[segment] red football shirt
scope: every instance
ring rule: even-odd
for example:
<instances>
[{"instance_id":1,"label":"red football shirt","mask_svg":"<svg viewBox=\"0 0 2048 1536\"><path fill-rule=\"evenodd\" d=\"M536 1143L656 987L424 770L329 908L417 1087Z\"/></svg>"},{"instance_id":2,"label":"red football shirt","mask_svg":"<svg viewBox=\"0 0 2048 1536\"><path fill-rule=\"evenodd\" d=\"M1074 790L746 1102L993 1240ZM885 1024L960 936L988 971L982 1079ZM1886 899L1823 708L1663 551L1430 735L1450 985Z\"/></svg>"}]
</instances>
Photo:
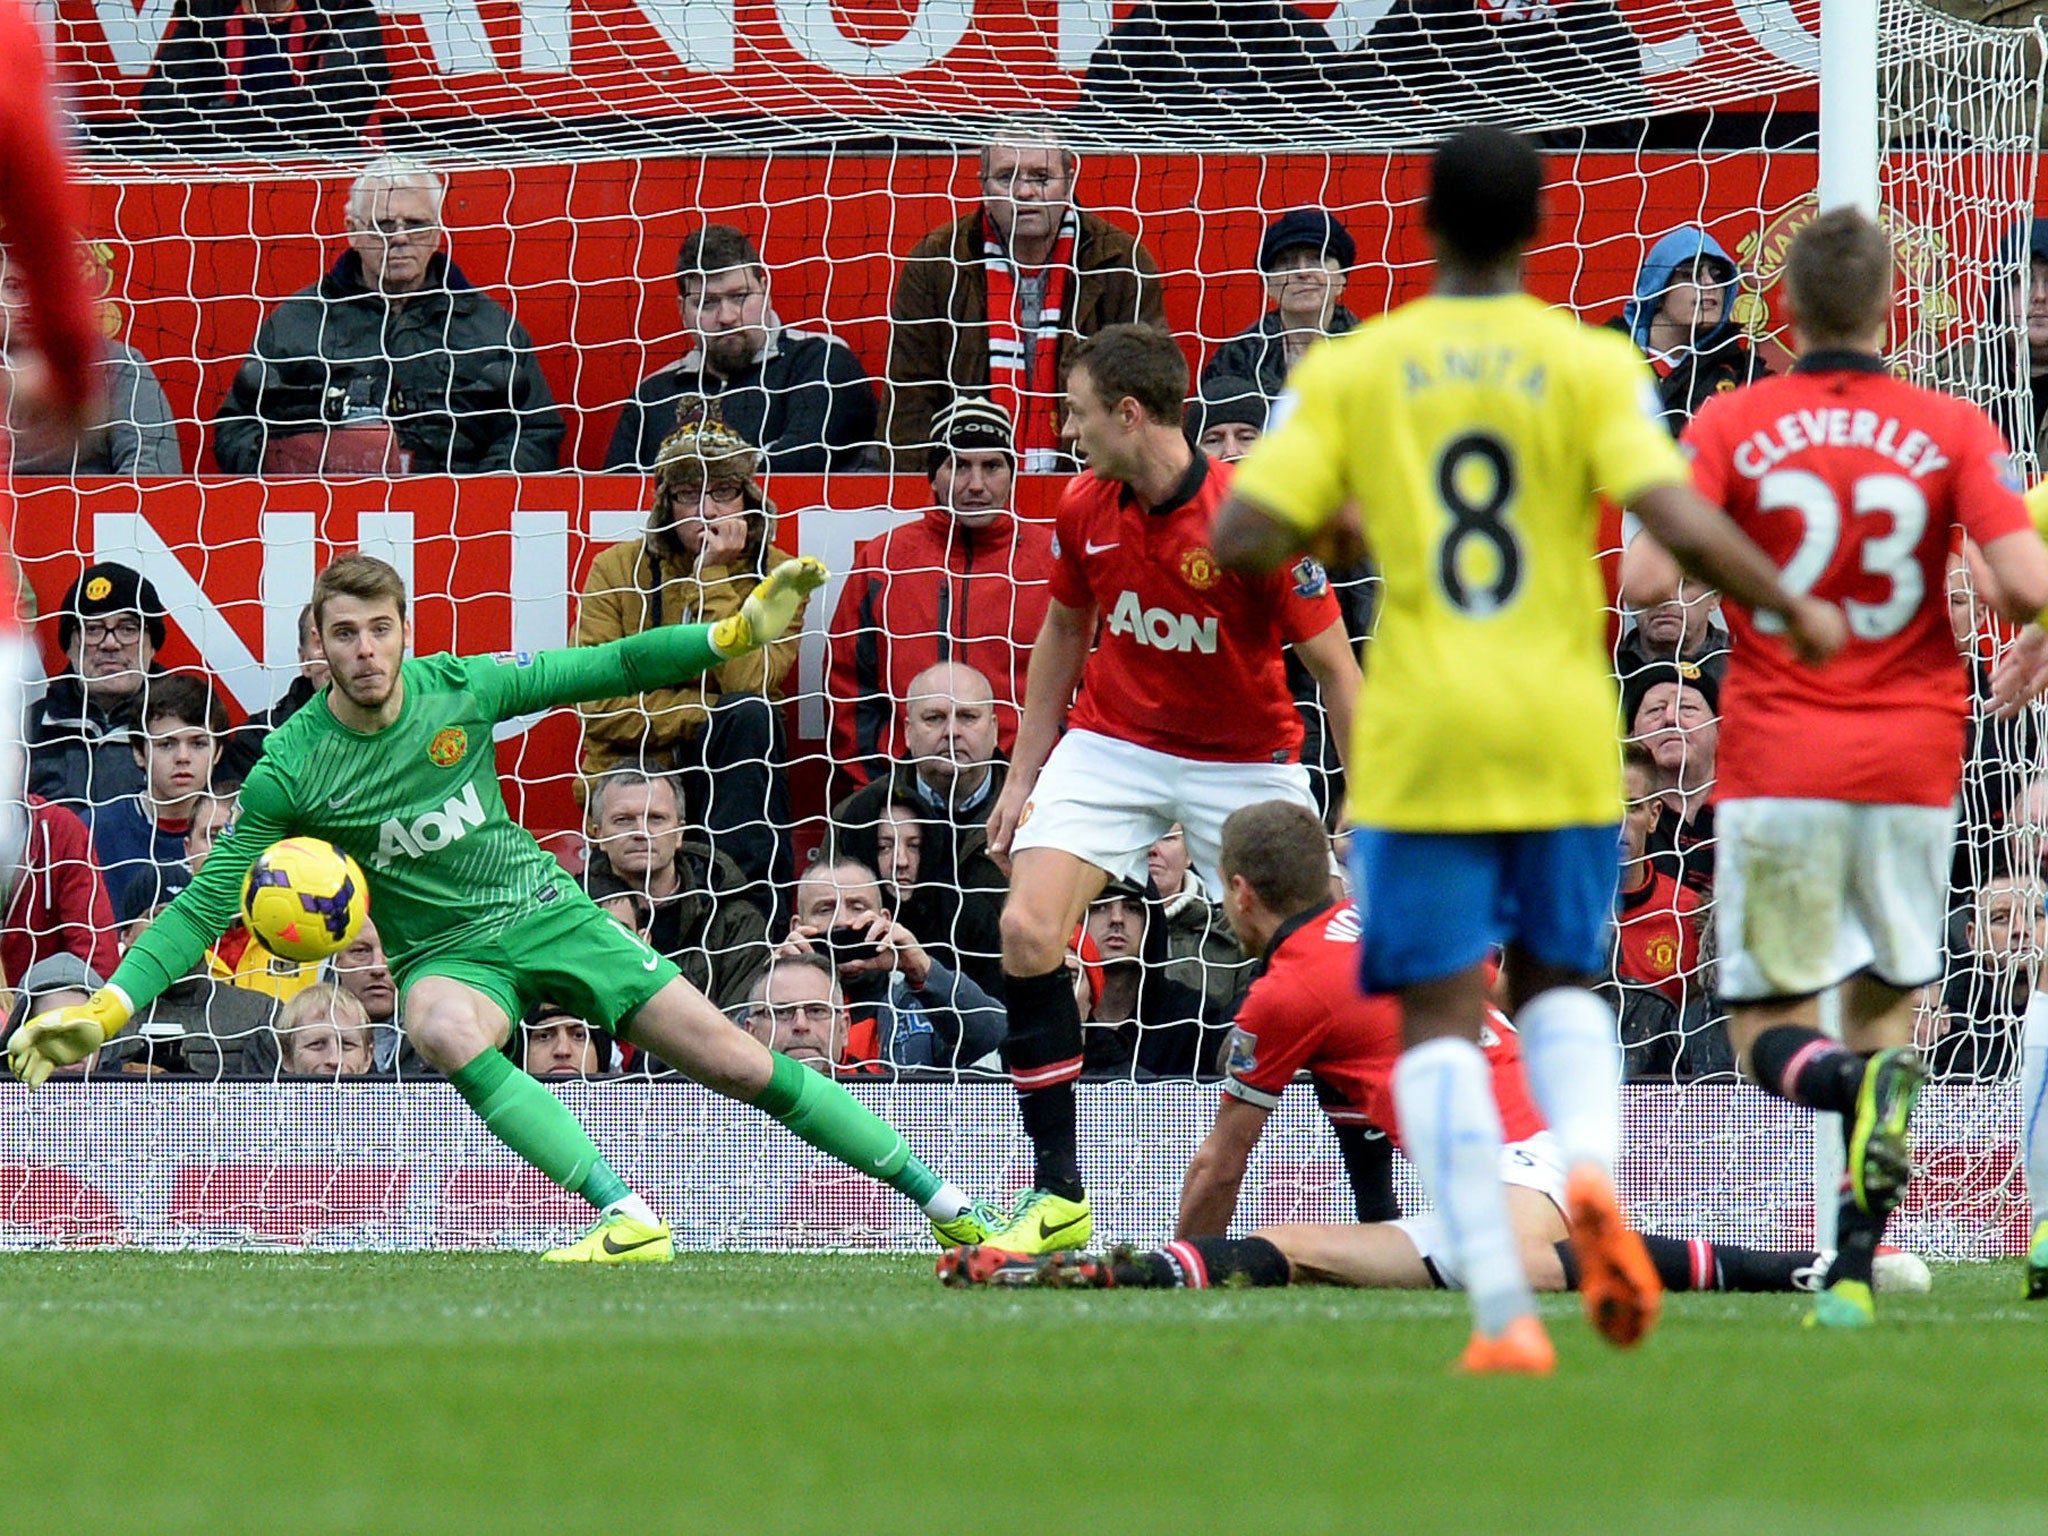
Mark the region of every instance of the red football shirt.
<instances>
[{"instance_id":1,"label":"red football shirt","mask_svg":"<svg viewBox=\"0 0 2048 1536\"><path fill-rule=\"evenodd\" d=\"M1209 527L1228 489L1229 469L1199 453L1171 499L1149 512L1139 507L1124 485L1083 472L1071 478L1057 513L1050 591L1056 601L1076 609L1096 608L1101 616L1096 647L1086 664L1069 725L1186 758L1230 762L1286 762L1296 760L1304 732L1285 679L1283 644L1312 638L1341 618L1322 568L1308 559L1287 570L1253 577L1223 570L1208 547Z\"/></svg>"},{"instance_id":2,"label":"red football shirt","mask_svg":"<svg viewBox=\"0 0 2048 1536\"><path fill-rule=\"evenodd\" d=\"M1401 1005L1394 995L1360 995L1357 984L1358 915L1350 903L1339 903L1284 928L1239 1009L1228 1047L1224 1093L1271 1109L1297 1073L1306 1070L1324 1093L1326 1113L1333 1122L1367 1124L1400 1141L1391 1077L1403 1049ZM1505 1017L1492 1009L1481 1042L1489 1062L1506 1141L1520 1141L1545 1128L1523 1076L1516 1033Z\"/></svg>"},{"instance_id":3,"label":"red football shirt","mask_svg":"<svg viewBox=\"0 0 2048 1536\"><path fill-rule=\"evenodd\" d=\"M1975 405L1896 380L1875 357L1836 351L1809 355L1792 373L1713 399L1686 431L1697 489L1725 509L1783 570L1785 585L1843 605L1852 635L1842 652L1822 668L1809 669L1742 607L1726 604L1733 643L1724 683L1717 798L1784 797L1939 806L1952 802L1959 784L1970 693L1946 617L1945 566L1958 526L1980 543L2031 528L1997 427Z\"/></svg>"},{"instance_id":4,"label":"red football shirt","mask_svg":"<svg viewBox=\"0 0 2048 1536\"><path fill-rule=\"evenodd\" d=\"M1677 1007L1685 1004L1688 981L1698 988L1694 978L1699 966L1698 894L1652 865L1649 880L1637 891L1620 893L1617 904L1615 974L1624 981L1658 989Z\"/></svg>"}]
</instances>

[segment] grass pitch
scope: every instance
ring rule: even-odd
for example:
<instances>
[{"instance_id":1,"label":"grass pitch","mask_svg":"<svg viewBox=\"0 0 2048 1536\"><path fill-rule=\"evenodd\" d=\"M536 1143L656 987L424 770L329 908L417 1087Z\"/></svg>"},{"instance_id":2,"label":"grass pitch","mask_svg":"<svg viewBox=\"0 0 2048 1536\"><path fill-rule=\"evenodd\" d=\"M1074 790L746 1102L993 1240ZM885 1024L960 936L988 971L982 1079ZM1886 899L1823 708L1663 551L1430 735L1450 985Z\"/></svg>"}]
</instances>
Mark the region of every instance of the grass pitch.
<instances>
[{"instance_id":1,"label":"grass pitch","mask_svg":"<svg viewBox=\"0 0 2048 1536\"><path fill-rule=\"evenodd\" d=\"M1801 1297L1676 1297L1645 1348L1619 1355L1589 1334L1569 1297L1545 1303L1562 1364L1551 1381L1457 1380L1446 1371L1467 1331L1460 1297L1318 1291L1093 1294L942 1291L925 1259L692 1255L669 1268L557 1269L522 1255L281 1256L108 1253L0 1257L0 1532L355 1533L828 1533L949 1531L1545 1533L1960 1532L2048 1530L2048 1478L2040 1459L2048 1306L2021 1303L2016 1265L1941 1269L1932 1297L1890 1299L1876 1332L1824 1335L1800 1328Z\"/></svg>"}]
</instances>

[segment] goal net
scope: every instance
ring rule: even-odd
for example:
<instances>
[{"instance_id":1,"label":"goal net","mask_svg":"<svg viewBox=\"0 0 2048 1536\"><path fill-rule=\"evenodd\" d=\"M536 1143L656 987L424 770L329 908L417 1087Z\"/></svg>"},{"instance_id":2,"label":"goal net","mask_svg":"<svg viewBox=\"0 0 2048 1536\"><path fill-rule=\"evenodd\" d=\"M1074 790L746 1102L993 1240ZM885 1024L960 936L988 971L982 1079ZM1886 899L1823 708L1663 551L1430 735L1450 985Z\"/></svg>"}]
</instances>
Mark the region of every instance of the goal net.
<instances>
[{"instance_id":1,"label":"goal net","mask_svg":"<svg viewBox=\"0 0 2048 1536\"><path fill-rule=\"evenodd\" d=\"M768 545L822 555L834 569L763 724L738 707L616 710L601 752L571 710L506 723L497 742L507 804L575 869L613 856L586 839L586 768L678 769L697 877L729 881L704 907L755 906L755 924L688 919L689 971L740 1017L752 958L791 921L790 875L823 847L888 861L894 902L932 929L917 936L968 976L994 971L988 893L941 815L903 863L914 795L876 794L857 825L834 810L906 748L908 684L925 663L966 657L988 677L1005 746L1044 580L1023 536L969 540L934 495L929 402L990 387L1028 419L1046 386L1026 369L1004 393L956 269L927 286L941 324L909 325L911 251L956 220L979 262L986 144L1059 146L1054 175L1034 187L1029 153L998 193L1068 203L1126 241L1113 275L1063 294L1077 325L1132 319L1154 302L1203 378L1220 354L1254 375L1211 391L1200 425L1261 413L1290 349L1256 329L1306 284L1261 242L1289 210L1327 211L1350 248L1334 303L1367 318L1425 290L1429 255L1419 215L1429 145L1457 124L1495 121L1540 136L1550 183L1529 286L1592 322L1649 323L1674 275L1653 257L1675 235L1726 263L1729 328L1766 368L1786 366L1778 274L1788 239L1816 205L1818 0L1310 0L900 0L486 5L425 0L281 40L288 90L237 75L270 37L194 38L165 5L55 0L43 13L76 118L109 339L124 346L127 411L77 475L20 477L16 537L28 586L49 615L88 561L121 561L148 576L170 617L159 661L212 676L236 720L269 709L298 675L298 611L322 563L354 548L388 557L412 583L417 651L530 652L577 641L597 605L629 624L673 621L632 574L590 599L599 555L642 537L656 499L645 452L672 419L659 371L694 373L708 331L757 324L762 342L710 414L770 442L758 483L776 511ZM235 1063L275 1076L277 1052L166 1053L176 1073L0 1099L0 1240L531 1242L578 1219L471 1125L438 1083L210 1081ZM1986 404L2035 468L2024 316L2040 92L2036 40L1886 0L1881 20L1882 210L1902 256L1895 364ZM1941 1256L2008 1252L2017 1240L2015 1013L2040 962L2038 728L2028 721L1971 759L1951 977L1924 1012L1947 1081L1932 1092L1906 1240ZM1678 925L1646 944L1656 975L1627 978L1631 1200L1661 1230L1792 1243L1811 1230L1810 1131L1734 1081L1711 992L1710 884ZM1158 1236L1215 1094L1177 1079L1214 1063L1237 970L1220 924L1167 858L1137 946L1148 989L1131 1025L1092 1031L1085 1161L1107 1238ZM700 1242L916 1243L909 1215L817 1165L785 1135L686 1086L632 1076L565 1088L626 1171ZM350 186L373 158L398 155L447 189L424 220L390 199L358 203L356 247L417 241L459 272L460 314L433 336L380 334L313 378L289 363L291 296L350 276ZM860 1088L936 1164L997 1195L1029 1176L1008 1088L951 1062ZM1297 1086L1254 1164L1239 1220L1345 1215L1349 1196L1327 1127ZM705 225L730 225L761 263L739 299L678 292L677 253ZM860 546L895 528L894 598L845 601ZM1061 479L1017 474L1008 508L1042 537ZM422 351L453 362L471 396L449 410L413 370ZM9 956L56 949L16 898ZM2001 879L2026 911L2020 927L1987 918ZM1362 622L1370 584L1340 572ZM42 626L52 676L69 664Z\"/></svg>"}]
</instances>

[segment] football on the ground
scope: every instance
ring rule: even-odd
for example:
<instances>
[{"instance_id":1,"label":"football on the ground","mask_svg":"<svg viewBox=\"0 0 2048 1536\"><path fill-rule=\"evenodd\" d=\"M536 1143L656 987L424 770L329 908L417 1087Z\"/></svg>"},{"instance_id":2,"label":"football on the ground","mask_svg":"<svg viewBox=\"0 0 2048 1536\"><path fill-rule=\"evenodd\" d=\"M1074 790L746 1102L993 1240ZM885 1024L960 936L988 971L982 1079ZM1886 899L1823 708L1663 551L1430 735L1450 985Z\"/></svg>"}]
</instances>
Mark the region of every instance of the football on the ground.
<instances>
[{"instance_id":1,"label":"football on the ground","mask_svg":"<svg viewBox=\"0 0 2048 1536\"><path fill-rule=\"evenodd\" d=\"M267 950L283 959L299 962L318 961L348 946L358 936L369 909L365 876L355 860L334 844L316 838L296 837L276 842L253 862L243 889L242 916L251 933Z\"/></svg>"}]
</instances>

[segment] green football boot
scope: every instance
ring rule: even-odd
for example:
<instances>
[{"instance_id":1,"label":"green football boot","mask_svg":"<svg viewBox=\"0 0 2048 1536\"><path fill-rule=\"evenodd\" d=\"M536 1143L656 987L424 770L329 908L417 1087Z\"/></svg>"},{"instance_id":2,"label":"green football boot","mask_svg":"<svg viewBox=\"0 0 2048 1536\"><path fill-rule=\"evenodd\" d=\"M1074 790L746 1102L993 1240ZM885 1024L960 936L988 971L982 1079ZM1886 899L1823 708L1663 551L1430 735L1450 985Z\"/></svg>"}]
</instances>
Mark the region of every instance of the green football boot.
<instances>
[{"instance_id":1,"label":"green football boot","mask_svg":"<svg viewBox=\"0 0 2048 1536\"><path fill-rule=\"evenodd\" d=\"M1912 1171L1908 1122L1917 1098L1929 1075L1922 1059L1909 1046L1880 1050L1868 1061L1858 1096L1856 1113L1848 1129L1848 1174L1858 1207L1867 1214L1883 1216L1898 1206Z\"/></svg>"},{"instance_id":2,"label":"green football boot","mask_svg":"<svg viewBox=\"0 0 2048 1536\"><path fill-rule=\"evenodd\" d=\"M607 1264L669 1262L673 1259L672 1229L667 1222L645 1223L622 1213L615 1212L602 1218L581 1238L570 1245L547 1252L543 1258L550 1263L592 1263Z\"/></svg>"}]
</instances>

